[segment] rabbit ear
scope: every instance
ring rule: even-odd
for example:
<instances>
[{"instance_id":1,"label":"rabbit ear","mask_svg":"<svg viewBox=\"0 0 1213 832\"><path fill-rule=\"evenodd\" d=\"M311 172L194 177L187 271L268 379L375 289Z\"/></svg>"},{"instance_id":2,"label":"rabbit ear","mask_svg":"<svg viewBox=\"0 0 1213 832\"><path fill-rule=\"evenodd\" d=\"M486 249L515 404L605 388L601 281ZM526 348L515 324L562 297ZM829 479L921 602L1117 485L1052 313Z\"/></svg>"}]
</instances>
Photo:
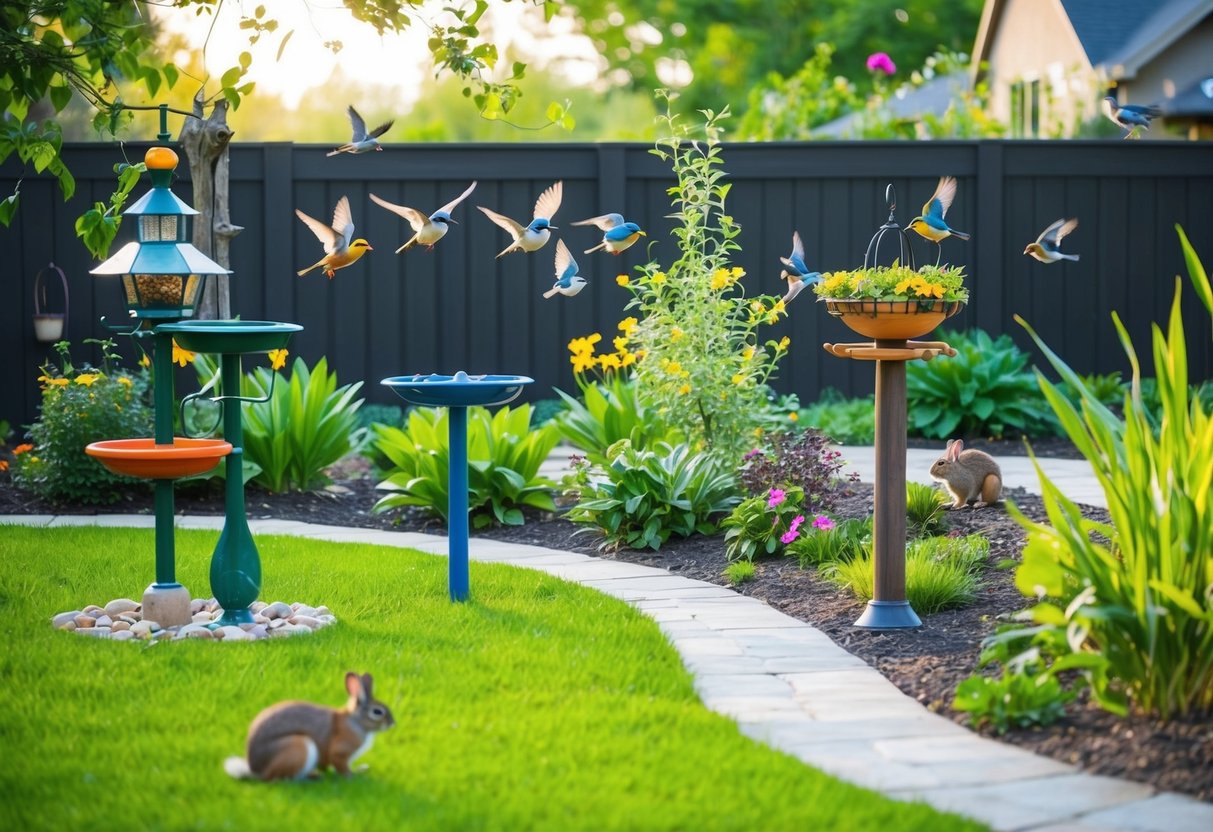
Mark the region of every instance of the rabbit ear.
<instances>
[{"instance_id":1,"label":"rabbit ear","mask_svg":"<svg viewBox=\"0 0 1213 832\"><path fill-rule=\"evenodd\" d=\"M368 673L361 676L362 686L366 699L370 699L373 698L373 680L371 674Z\"/></svg>"},{"instance_id":2,"label":"rabbit ear","mask_svg":"<svg viewBox=\"0 0 1213 832\"><path fill-rule=\"evenodd\" d=\"M953 447L953 451L954 457L958 459L960 454L964 448L963 439L955 439Z\"/></svg>"},{"instance_id":3,"label":"rabbit ear","mask_svg":"<svg viewBox=\"0 0 1213 832\"><path fill-rule=\"evenodd\" d=\"M347 691L351 697L360 702L366 698L367 694L362 680L355 672L347 672L345 680Z\"/></svg>"}]
</instances>

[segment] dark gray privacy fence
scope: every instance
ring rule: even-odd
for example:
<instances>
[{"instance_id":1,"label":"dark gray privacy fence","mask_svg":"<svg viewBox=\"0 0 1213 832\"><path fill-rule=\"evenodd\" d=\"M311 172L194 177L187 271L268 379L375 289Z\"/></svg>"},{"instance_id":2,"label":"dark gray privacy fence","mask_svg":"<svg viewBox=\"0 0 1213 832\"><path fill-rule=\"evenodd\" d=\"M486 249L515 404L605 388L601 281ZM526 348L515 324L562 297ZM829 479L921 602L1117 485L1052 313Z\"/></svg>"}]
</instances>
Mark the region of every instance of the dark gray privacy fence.
<instances>
[{"instance_id":1,"label":"dark gray privacy fence","mask_svg":"<svg viewBox=\"0 0 1213 832\"><path fill-rule=\"evenodd\" d=\"M532 375L531 399L574 387L566 344L574 337L601 331L607 349L629 296L614 279L650 257L666 265L678 256L667 215L672 172L643 145L393 145L383 153L325 158L326 147L271 143L232 147L232 220L246 229L232 244L232 312L244 318L300 322L306 329L291 342L291 353L312 363L326 355L342 382L364 380L371 400L393 401L379 379L411 372L495 372ZM901 224L916 215L942 173L959 177L959 194L947 219L974 238L944 242L944 260L966 266L973 301L950 325L1009 334L1036 353L1012 315L1021 314L1080 372L1128 371L1109 313L1119 311L1152 374L1149 347L1150 322L1166 320L1177 274L1184 275L1190 368L1195 378L1213 377L1210 317L1190 291L1174 226L1181 223L1209 266L1213 262L1213 150L1206 144L1139 142L782 143L729 145L724 152L731 211L742 227L737 263L747 270L746 291L781 293L779 257L788 254L793 229L801 231L810 267L824 271L860 266L870 237L885 219L884 185L895 184ZM99 316L123 317L118 281L88 276L92 262L71 231L75 217L111 192L121 151L113 145L74 145L64 153L78 180L78 195L65 205L44 178L29 176L21 184L22 207L12 228L0 229L5 291L0 317L4 358L0 363L0 417L16 425L32 421L38 404L37 368L51 352L33 336L33 278L52 259L68 273L72 301L65 335L75 343L101 335ZM770 335L792 337L792 352L782 366L775 387L812 402L826 386L854 395L872 392L871 367L824 354L821 343L856 338L804 293ZM541 298L553 279L554 243L535 254L493 258L510 240L473 206L483 205L526 222L538 194L556 179L564 180L564 202L554 221L591 283L577 298ZM330 281L318 272L299 279L294 272L320 258L322 248L292 209L327 220L341 195L349 196L357 229L376 249ZM368 193L430 213L476 179L480 186L454 214L459 223L435 249L392 253L412 233L404 221L370 202ZM620 256L579 254L599 240L600 232L570 222L616 210L645 228L650 237ZM1021 254L1042 228L1061 216L1078 216L1080 227L1065 244L1082 262L1045 266ZM0 192L8 193L21 170L11 162L0 166ZM915 238L915 257L934 262L935 246ZM174 191L190 201L184 161ZM145 146L126 146L128 156L140 159ZM128 224L118 243L134 237Z\"/></svg>"}]
</instances>

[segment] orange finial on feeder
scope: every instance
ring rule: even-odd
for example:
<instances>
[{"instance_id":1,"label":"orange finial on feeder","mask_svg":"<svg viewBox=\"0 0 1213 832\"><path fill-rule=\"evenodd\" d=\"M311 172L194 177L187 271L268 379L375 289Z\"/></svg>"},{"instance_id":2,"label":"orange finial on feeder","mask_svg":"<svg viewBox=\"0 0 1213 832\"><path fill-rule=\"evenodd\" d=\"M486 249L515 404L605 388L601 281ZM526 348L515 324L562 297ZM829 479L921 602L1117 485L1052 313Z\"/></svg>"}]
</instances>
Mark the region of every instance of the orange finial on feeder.
<instances>
[{"instance_id":1,"label":"orange finial on feeder","mask_svg":"<svg viewBox=\"0 0 1213 832\"><path fill-rule=\"evenodd\" d=\"M148 149L145 155L144 162L149 170L172 170L176 168L179 158L176 152L169 148L161 146L157 146Z\"/></svg>"}]
</instances>

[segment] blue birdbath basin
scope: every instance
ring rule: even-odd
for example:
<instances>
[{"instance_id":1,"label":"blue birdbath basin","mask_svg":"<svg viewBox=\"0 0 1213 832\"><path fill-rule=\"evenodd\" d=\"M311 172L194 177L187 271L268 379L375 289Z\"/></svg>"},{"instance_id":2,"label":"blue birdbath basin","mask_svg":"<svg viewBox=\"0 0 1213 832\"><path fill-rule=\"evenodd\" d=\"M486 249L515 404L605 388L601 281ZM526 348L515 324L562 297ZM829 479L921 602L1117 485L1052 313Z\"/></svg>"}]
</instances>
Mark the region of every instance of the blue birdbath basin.
<instances>
[{"instance_id":1,"label":"blue birdbath basin","mask_svg":"<svg viewBox=\"0 0 1213 832\"><path fill-rule=\"evenodd\" d=\"M406 402L416 405L448 408L449 476L448 503L448 581L451 601L466 601L469 595L468 546L468 499L467 408L471 406L493 406L506 404L519 396L524 386L533 383L533 378L515 375L471 375L459 370L454 375L424 374L397 376L382 380L381 384L391 388Z\"/></svg>"}]
</instances>

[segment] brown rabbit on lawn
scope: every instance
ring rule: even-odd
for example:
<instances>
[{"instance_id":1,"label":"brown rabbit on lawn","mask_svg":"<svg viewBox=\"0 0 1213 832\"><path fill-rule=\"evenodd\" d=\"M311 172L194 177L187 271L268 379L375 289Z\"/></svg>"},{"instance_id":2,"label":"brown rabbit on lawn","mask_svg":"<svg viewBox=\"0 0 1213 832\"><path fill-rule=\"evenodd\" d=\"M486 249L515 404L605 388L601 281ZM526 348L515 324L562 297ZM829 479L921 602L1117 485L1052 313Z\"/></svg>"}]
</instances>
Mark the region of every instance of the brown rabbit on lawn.
<instances>
[{"instance_id":1,"label":"brown rabbit on lawn","mask_svg":"<svg viewBox=\"0 0 1213 832\"><path fill-rule=\"evenodd\" d=\"M1002 490L1002 479L1000 465L989 455L976 449L964 450L963 440L949 440L944 454L931 465L930 474L932 478L945 484L954 501L950 508L959 509L966 508L970 500L974 500L973 508L979 508L995 503L1000 499Z\"/></svg>"},{"instance_id":2,"label":"brown rabbit on lawn","mask_svg":"<svg viewBox=\"0 0 1213 832\"><path fill-rule=\"evenodd\" d=\"M345 678L349 699L344 708L335 708L299 701L282 702L266 708L257 715L250 726L247 743L247 758L229 757L223 766L230 776L240 779L304 779L331 765L341 775L351 775L350 764L370 747L375 734L394 726L394 718L385 704L373 698L371 675L348 672Z\"/></svg>"}]
</instances>

